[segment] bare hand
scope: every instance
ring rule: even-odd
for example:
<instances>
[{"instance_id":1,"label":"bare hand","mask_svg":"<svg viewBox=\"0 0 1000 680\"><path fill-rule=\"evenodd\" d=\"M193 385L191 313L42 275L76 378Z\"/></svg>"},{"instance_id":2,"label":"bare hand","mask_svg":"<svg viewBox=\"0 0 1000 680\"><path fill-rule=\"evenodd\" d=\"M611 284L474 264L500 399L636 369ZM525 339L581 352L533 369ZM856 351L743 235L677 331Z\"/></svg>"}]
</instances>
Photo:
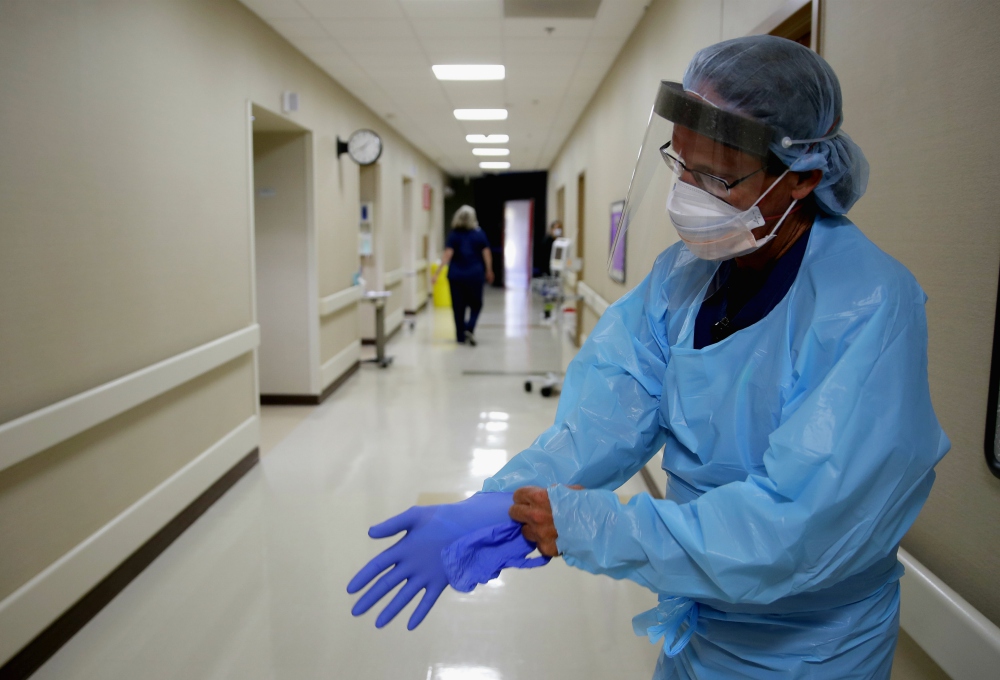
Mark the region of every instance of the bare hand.
<instances>
[{"instance_id":1,"label":"bare hand","mask_svg":"<svg viewBox=\"0 0 1000 680\"><path fill-rule=\"evenodd\" d=\"M514 505L509 509L509 514L512 519L522 524L522 533L526 539L536 544L542 554L553 558L559 554L556 543L557 535L547 490L536 486L526 486L515 491L513 497ZM584 488L575 484L569 488L578 490Z\"/></svg>"},{"instance_id":2,"label":"bare hand","mask_svg":"<svg viewBox=\"0 0 1000 680\"><path fill-rule=\"evenodd\" d=\"M486 282L491 285L494 281L495 277L493 272L491 271L487 271L485 276Z\"/></svg>"}]
</instances>

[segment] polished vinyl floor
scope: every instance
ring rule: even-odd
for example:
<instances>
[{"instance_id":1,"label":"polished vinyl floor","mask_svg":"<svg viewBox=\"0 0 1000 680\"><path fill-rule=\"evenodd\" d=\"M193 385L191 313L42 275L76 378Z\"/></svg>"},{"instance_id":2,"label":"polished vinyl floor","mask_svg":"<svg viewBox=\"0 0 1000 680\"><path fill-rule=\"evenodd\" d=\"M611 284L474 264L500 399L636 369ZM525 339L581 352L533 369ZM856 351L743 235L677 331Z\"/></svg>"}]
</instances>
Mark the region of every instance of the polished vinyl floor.
<instances>
[{"instance_id":1,"label":"polished vinyl floor","mask_svg":"<svg viewBox=\"0 0 1000 680\"><path fill-rule=\"evenodd\" d=\"M632 633L630 617L655 605L655 595L634 584L586 574L555 560L544 568L527 571L507 570L500 578L466 595L448 590L421 626L411 633L404 627L413 604L382 631L373 627L378 608L357 619L349 615L354 599L344 591L349 578L388 542L368 539L366 528L417 503L448 502L464 498L553 421L557 401L524 391L525 374L562 370L572 353L559 327L542 325L539 305L524 291L489 291L475 348L455 344L450 310L426 310L388 346L395 363L385 371L368 364L320 407L274 407L263 411L262 461L33 676L42 679L142 680L369 678L428 680L504 680L651 677L658 649ZM619 490L625 496L646 490L638 478Z\"/></svg>"}]
</instances>

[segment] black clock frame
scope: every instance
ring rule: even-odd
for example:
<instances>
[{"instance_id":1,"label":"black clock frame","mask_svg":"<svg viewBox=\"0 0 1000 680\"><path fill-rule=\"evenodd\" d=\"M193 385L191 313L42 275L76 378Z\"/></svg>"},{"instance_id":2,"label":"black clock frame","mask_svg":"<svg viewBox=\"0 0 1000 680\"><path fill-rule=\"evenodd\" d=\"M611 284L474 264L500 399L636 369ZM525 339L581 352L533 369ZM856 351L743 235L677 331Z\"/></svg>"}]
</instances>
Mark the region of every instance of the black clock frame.
<instances>
[{"instance_id":1,"label":"black clock frame","mask_svg":"<svg viewBox=\"0 0 1000 680\"><path fill-rule=\"evenodd\" d=\"M338 134L336 139L337 149L337 156L338 158L345 153L349 153L349 144L350 138L361 132L369 132L374 135L379 139L379 152L373 160L368 163L362 164L352 157L351 158L360 165L371 165L379 160L384 149L384 145L382 143L381 137L378 133L371 129L363 128L352 133L347 141L341 140Z\"/></svg>"}]
</instances>

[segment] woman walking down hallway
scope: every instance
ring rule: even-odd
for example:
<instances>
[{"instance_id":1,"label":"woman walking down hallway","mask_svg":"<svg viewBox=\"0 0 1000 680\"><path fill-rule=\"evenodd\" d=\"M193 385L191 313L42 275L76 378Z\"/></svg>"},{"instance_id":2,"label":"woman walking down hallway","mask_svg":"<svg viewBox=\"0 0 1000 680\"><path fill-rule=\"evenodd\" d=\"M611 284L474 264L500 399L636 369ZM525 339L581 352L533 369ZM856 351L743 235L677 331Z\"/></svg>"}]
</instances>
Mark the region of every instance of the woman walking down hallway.
<instances>
[{"instance_id":1,"label":"woman walking down hallway","mask_svg":"<svg viewBox=\"0 0 1000 680\"><path fill-rule=\"evenodd\" d=\"M474 330L483 302L483 283L492 283L494 279L491 253L488 239L479 227L475 209L464 204L456 211L452 223L452 230L447 239L442 258L442 268L448 265L448 277L456 328L457 341L475 346ZM440 267L432 278L432 287L436 282ZM466 321L466 309L469 313Z\"/></svg>"}]
</instances>

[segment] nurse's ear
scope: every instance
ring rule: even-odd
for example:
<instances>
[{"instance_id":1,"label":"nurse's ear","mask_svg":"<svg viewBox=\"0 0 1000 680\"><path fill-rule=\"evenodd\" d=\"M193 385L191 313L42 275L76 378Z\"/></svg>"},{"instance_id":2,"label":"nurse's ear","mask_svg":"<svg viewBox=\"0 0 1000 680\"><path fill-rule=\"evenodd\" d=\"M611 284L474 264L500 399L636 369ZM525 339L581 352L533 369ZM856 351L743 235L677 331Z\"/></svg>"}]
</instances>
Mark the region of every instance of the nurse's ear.
<instances>
[{"instance_id":1,"label":"nurse's ear","mask_svg":"<svg viewBox=\"0 0 1000 680\"><path fill-rule=\"evenodd\" d=\"M802 200L814 190L821 180L823 175L822 171L818 169L814 169L810 171L800 172L792 172L788 174L792 180L792 184L790 194L793 199Z\"/></svg>"}]
</instances>

